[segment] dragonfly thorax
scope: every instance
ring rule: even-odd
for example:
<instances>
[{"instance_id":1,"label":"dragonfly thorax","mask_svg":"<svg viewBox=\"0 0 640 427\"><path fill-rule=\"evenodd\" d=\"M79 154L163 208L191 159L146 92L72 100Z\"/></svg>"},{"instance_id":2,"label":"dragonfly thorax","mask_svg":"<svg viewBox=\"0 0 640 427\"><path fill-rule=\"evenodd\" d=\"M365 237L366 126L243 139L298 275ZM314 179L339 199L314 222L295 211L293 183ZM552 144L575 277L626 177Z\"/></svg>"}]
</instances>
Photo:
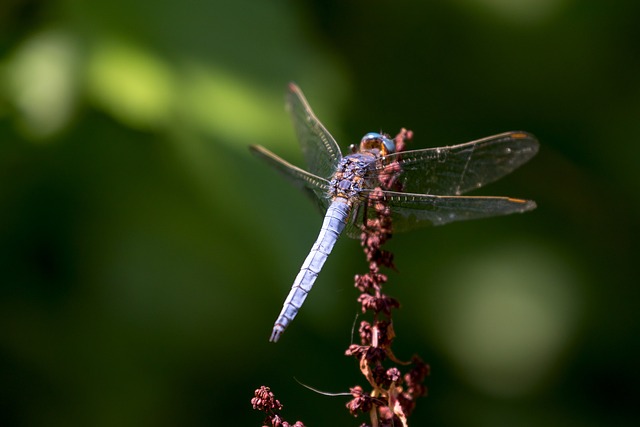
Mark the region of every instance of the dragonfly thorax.
<instances>
[{"instance_id":1,"label":"dragonfly thorax","mask_svg":"<svg viewBox=\"0 0 640 427\"><path fill-rule=\"evenodd\" d=\"M376 159L368 153L357 153L345 157L341 159L330 183L330 188L329 192L332 199L339 198L346 198L350 204L361 198L360 192L369 186L365 178L370 164Z\"/></svg>"}]
</instances>

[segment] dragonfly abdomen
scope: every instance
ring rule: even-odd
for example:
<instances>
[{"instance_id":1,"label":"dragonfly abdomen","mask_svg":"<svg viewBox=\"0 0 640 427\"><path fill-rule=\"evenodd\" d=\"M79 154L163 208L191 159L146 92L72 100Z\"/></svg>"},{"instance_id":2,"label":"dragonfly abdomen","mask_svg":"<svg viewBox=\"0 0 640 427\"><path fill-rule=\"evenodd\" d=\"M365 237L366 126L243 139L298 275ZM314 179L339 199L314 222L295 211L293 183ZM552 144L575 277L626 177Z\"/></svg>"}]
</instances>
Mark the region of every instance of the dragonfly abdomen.
<instances>
[{"instance_id":1,"label":"dragonfly abdomen","mask_svg":"<svg viewBox=\"0 0 640 427\"><path fill-rule=\"evenodd\" d=\"M327 211L319 235L310 252L304 262L285 301L282 309L274 325L270 341L276 342L289 323L294 319L312 287L327 258L331 252L338 238L345 226L351 208L346 199L338 198L332 202Z\"/></svg>"}]
</instances>

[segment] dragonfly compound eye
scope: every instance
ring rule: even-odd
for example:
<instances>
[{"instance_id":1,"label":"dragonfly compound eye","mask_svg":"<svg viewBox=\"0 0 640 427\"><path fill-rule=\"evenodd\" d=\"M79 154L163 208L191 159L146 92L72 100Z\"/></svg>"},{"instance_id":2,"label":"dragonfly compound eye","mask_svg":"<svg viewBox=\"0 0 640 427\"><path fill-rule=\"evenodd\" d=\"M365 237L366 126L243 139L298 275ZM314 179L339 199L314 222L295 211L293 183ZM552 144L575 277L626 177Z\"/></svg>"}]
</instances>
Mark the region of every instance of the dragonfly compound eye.
<instances>
[{"instance_id":1,"label":"dragonfly compound eye","mask_svg":"<svg viewBox=\"0 0 640 427\"><path fill-rule=\"evenodd\" d=\"M366 151L377 150L383 155L394 153L396 149L395 144L392 140L378 133L372 132L368 133L361 139L360 148L361 151Z\"/></svg>"}]
</instances>

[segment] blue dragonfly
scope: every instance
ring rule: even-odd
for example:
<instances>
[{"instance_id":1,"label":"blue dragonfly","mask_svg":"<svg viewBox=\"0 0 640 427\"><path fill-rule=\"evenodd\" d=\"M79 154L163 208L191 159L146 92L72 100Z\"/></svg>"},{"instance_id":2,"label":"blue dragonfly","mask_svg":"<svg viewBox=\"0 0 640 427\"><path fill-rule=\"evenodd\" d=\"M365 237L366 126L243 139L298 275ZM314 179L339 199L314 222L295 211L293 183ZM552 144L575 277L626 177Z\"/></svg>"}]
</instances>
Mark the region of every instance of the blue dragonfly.
<instances>
[{"instance_id":1,"label":"blue dragonfly","mask_svg":"<svg viewBox=\"0 0 640 427\"><path fill-rule=\"evenodd\" d=\"M505 176L529 160L537 153L539 144L533 135L522 131L507 132L458 145L397 152L394 141L380 133L368 133L362 138L358 147L352 145L350 154L343 156L336 141L314 114L300 89L290 82L286 102L308 170L297 168L260 145L252 145L249 150L266 161L314 200L324 214L324 220L317 239L296 277L273 328L269 341L276 342L300 309L338 238L344 229L350 237L359 238L367 214L366 204L376 188L380 189L382 181L389 182L389 174L394 184L393 191L387 188L382 191L382 200L390 208L393 232L401 232L423 226L435 226L457 221L526 212L536 207L535 201L506 197L468 196L461 195Z\"/></svg>"}]
</instances>

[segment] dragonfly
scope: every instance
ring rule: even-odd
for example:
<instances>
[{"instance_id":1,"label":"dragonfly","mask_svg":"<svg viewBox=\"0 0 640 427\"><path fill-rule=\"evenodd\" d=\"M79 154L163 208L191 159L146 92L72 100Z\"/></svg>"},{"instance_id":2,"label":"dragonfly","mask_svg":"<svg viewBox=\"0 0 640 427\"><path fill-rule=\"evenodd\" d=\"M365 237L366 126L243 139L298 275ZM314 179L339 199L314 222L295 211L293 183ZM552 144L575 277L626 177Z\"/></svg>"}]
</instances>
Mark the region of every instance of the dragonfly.
<instances>
[{"instance_id":1,"label":"dragonfly","mask_svg":"<svg viewBox=\"0 0 640 427\"><path fill-rule=\"evenodd\" d=\"M370 132L361 139L359 146L351 145L350 154L343 156L336 141L315 115L298 86L290 82L286 98L286 106L292 118L295 131L307 166L305 170L291 164L260 145L250 145L250 150L285 176L290 182L310 196L325 216L318 236L295 279L272 330L270 341L276 342L298 313L340 235L345 230L350 237L358 238L370 211L366 209L367 201L375 194L389 207L393 232L401 232L424 226L437 226L457 221L483 218L529 211L537 207L534 201L508 197L462 196L466 192L479 188L508 174L532 158L538 151L539 143L532 134L522 131L511 131L457 145L397 152L394 140L383 134ZM380 192L382 181L389 182L389 173L395 183L393 189L384 189Z\"/></svg>"}]
</instances>

